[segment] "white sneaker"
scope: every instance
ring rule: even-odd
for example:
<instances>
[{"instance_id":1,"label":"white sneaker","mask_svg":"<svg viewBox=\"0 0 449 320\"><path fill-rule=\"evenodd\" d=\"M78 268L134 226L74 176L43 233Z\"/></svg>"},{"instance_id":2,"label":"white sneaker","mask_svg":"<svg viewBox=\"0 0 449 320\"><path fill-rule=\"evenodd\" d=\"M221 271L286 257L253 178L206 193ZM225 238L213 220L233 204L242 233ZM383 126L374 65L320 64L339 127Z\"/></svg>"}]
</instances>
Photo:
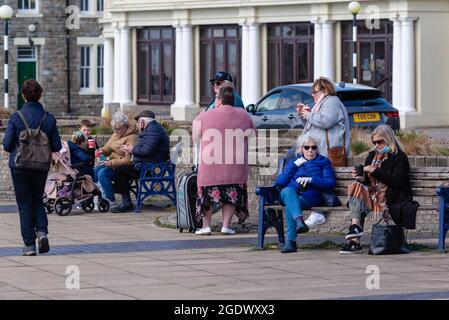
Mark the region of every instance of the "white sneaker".
<instances>
[{"instance_id":1,"label":"white sneaker","mask_svg":"<svg viewBox=\"0 0 449 320\"><path fill-rule=\"evenodd\" d=\"M326 222L325 216L321 213L317 212L312 212L308 218L305 222L305 223L309 228L322 224Z\"/></svg>"},{"instance_id":2,"label":"white sneaker","mask_svg":"<svg viewBox=\"0 0 449 320\"><path fill-rule=\"evenodd\" d=\"M195 230L195 235L211 235L211 228L209 227L205 227L207 228L202 228L197 230L196 232Z\"/></svg>"},{"instance_id":3,"label":"white sneaker","mask_svg":"<svg viewBox=\"0 0 449 320\"><path fill-rule=\"evenodd\" d=\"M117 202L115 201L106 200L110 203L109 204L110 208L117 206Z\"/></svg>"},{"instance_id":4,"label":"white sneaker","mask_svg":"<svg viewBox=\"0 0 449 320\"><path fill-rule=\"evenodd\" d=\"M222 227L221 232L221 234L232 235L234 235L236 233L235 230L231 229L232 228Z\"/></svg>"}]
</instances>

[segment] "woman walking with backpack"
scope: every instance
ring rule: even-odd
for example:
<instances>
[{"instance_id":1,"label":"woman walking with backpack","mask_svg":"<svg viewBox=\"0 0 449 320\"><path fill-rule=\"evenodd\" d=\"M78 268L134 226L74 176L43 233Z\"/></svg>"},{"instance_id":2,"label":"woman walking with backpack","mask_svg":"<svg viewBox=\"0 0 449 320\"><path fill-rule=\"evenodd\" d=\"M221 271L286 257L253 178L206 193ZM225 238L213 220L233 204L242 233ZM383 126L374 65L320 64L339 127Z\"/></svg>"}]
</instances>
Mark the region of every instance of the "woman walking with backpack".
<instances>
[{"instance_id":1,"label":"woman walking with backpack","mask_svg":"<svg viewBox=\"0 0 449 320\"><path fill-rule=\"evenodd\" d=\"M11 115L3 141L3 147L5 151L10 153L9 162L14 189L20 217L21 232L24 244L23 256L36 256L36 238L38 239L39 253L45 253L49 251L48 230L48 221L43 202L43 197L47 176L51 163L51 153L60 151L62 147L59 133L56 124L56 120L54 116L44 111L44 107L39 103L43 90L39 83L34 80L28 80L23 83L22 93L25 103L20 111L15 112Z\"/></svg>"}]
</instances>

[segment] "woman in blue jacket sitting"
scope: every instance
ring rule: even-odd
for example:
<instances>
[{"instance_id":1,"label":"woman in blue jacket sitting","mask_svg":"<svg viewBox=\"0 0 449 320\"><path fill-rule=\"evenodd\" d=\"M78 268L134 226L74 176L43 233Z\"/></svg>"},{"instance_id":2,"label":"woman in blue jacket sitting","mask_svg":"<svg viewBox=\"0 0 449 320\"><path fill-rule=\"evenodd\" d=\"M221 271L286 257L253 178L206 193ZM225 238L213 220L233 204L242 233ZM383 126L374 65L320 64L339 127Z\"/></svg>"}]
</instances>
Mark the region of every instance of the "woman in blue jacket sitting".
<instances>
[{"instance_id":1,"label":"woman in blue jacket sitting","mask_svg":"<svg viewBox=\"0 0 449 320\"><path fill-rule=\"evenodd\" d=\"M72 167L73 167L81 173L89 175L92 177L94 176L94 173L92 165L94 160L87 152L83 147L83 145L86 139L82 131L76 131L72 134L71 141L68 141L68 145L70 149L70 158Z\"/></svg>"},{"instance_id":2,"label":"woman in blue jacket sitting","mask_svg":"<svg viewBox=\"0 0 449 320\"><path fill-rule=\"evenodd\" d=\"M318 143L316 139L310 136L305 136L298 144L298 155L289 161L282 172L276 179L275 183L282 189L280 193L281 199L285 207L287 227L287 241L281 252L284 253L296 252L297 248L296 239L298 234L308 232L309 229L303 219L302 210L315 206L323 205L322 190L330 190L335 186L336 182L334 171L330 161L325 157L318 154Z\"/></svg>"}]
</instances>

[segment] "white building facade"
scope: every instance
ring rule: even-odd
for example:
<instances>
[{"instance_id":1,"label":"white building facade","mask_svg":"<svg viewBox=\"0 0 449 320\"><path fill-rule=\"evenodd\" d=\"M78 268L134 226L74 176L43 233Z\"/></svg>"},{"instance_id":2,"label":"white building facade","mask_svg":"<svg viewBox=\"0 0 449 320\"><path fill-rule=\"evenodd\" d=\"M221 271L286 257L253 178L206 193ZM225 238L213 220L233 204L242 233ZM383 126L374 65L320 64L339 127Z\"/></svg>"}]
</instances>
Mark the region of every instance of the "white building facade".
<instances>
[{"instance_id":1,"label":"white building facade","mask_svg":"<svg viewBox=\"0 0 449 320\"><path fill-rule=\"evenodd\" d=\"M256 102L268 90L279 85L312 81L322 75L336 81L352 82L353 74L352 49L352 17L347 8L349 1L329 0L316 1L252 0L243 3L237 0L211 1L110 0L105 2L103 25L104 49L104 114L110 106L131 107L136 104L166 106L167 112L176 120L193 120L201 106L207 105L213 96L209 81L218 70L231 72L245 105ZM387 99L400 111L401 128L449 125L449 107L443 94L449 86L449 0L416 1L412 0L388 1L359 1L363 8L358 15L358 63L357 76L358 82L379 88Z\"/></svg>"}]
</instances>

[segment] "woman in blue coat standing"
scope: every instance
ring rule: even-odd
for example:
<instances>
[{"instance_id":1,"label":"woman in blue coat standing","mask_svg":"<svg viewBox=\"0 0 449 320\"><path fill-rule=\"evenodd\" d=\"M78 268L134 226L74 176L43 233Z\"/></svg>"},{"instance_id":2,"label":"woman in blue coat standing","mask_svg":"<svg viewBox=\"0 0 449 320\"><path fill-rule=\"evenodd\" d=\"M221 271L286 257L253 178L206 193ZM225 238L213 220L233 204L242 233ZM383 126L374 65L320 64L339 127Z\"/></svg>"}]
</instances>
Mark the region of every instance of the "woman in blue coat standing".
<instances>
[{"instance_id":1,"label":"woman in blue coat standing","mask_svg":"<svg viewBox=\"0 0 449 320\"><path fill-rule=\"evenodd\" d=\"M9 162L17 204L19 209L21 232L24 244L23 255L28 256L36 256L36 236L38 240L39 253L45 253L49 251L48 230L48 221L43 202L43 197L48 170L39 170L18 168L15 160L19 144L19 134L27 128L19 115L17 111L10 116L3 142L3 147L5 151L10 153ZM26 102L20 111L31 129L37 129L42 121L40 129L47 135L51 152L58 152L62 149L61 141L56 124L56 120L54 116L45 112L43 105L39 103L43 90L37 81L33 80L28 80L24 82L22 89L22 95Z\"/></svg>"},{"instance_id":2,"label":"woman in blue coat standing","mask_svg":"<svg viewBox=\"0 0 449 320\"><path fill-rule=\"evenodd\" d=\"M298 233L306 233L309 229L303 219L302 210L315 206L320 206L324 203L321 191L330 190L335 186L336 182L334 171L330 161L325 157L318 154L318 144L317 140L310 136L306 136L299 141L298 150L298 156L290 160L282 172L277 178L275 183L281 188L280 196L285 207L287 227L287 241L281 252L284 253L297 252L296 238Z\"/></svg>"}]
</instances>

